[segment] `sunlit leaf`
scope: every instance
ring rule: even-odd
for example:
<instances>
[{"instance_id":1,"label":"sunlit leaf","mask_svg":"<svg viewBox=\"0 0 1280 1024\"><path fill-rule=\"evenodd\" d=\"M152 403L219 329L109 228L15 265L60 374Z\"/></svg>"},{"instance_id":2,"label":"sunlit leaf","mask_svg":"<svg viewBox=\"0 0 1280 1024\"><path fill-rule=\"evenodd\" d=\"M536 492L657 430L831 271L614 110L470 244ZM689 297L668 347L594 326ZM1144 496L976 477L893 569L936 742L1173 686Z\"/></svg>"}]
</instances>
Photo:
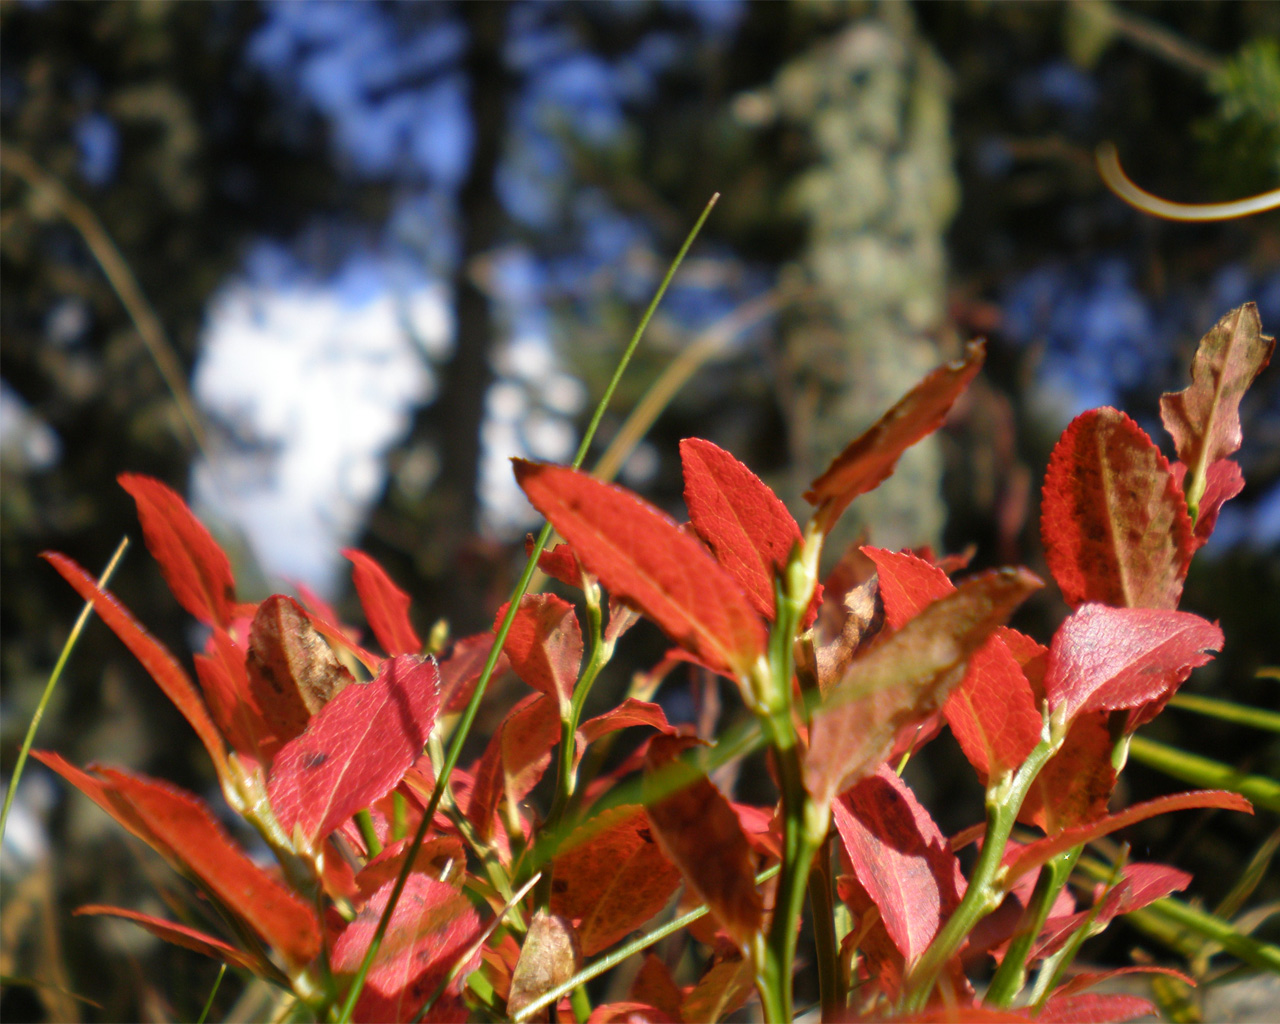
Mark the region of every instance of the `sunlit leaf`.
<instances>
[{"instance_id":1,"label":"sunlit leaf","mask_svg":"<svg viewBox=\"0 0 1280 1024\"><path fill-rule=\"evenodd\" d=\"M378 563L368 555L355 549L344 549L341 553L353 563L353 581L367 621L383 650L390 656L422 653L422 644L412 625L409 615L410 597L394 583Z\"/></svg>"},{"instance_id":2,"label":"sunlit leaf","mask_svg":"<svg viewBox=\"0 0 1280 1024\"><path fill-rule=\"evenodd\" d=\"M513 670L526 684L556 700L562 718L567 716L580 669L584 649L582 631L573 605L551 593L523 596L506 638L503 649ZM498 610L495 620L495 631L504 619L509 606L505 604Z\"/></svg>"},{"instance_id":3,"label":"sunlit leaf","mask_svg":"<svg viewBox=\"0 0 1280 1024\"><path fill-rule=\"evenodd\" d=\"M439 706L439 677L434 660L402 655L387 661L374 681L347 686L312 718L305 731L281 749L272 764L268 793L275 816L288 834L299 828L307 839L323 838L347 818L393 789L416 759L429 737Z\"/></svg>"},{"instance_id":4,"label":"sunlit leaf","mask_svg":"<svg viewBox=\"0 0 1280 1024\"><path fill-rule=\"evenodd\" d=\"M116 917L134 922L152 934L163 940L260 975L271 974L274 970L273 966L217 938L187 926L128 909L101 905L84 905L74 911L74 915L99 915Z\"/></svg>"},{"instance_id":5,"label":"sunlit leaf","mask_svg":"<svg viewBox=\"0 0 1280 1024\"><path fill-rule=\"evenodd\" d=\"M1098 602L1118 607L1177 608L1193 547L1186 501L1171 472L1168 462L1144 431L1125 414L1109 407L1087 411L1074 419L1053 449L1042 490L1041 534L1049 567L1069 605Z\"/></svg>"},{"instance_id":6,"label":"sunlit leaf","mask_svg":"<svg viewBox=\"0 0 1280 1024\"><path fill-rule=\"evenodd\" d=\"M716 669L737 678L748 674L765 647L764 625L736 582L698 541L682 532L674 520L628 491L568 468L515 460L516 479L531 502L569 542L585 567L597 576L612 595L632 601L676 642Z\"/></svg>"},{"instance_id":7,"label":"sunlit leaf","mask_svg":"<svg viewBox=\"0 0 1280 1024\"><path fill-rule=\"evenodd\" d=\"M562 916L538 909L530 922L512 978L506 1008L508 1014L514 1016L527 1005L557 986L569 980L581 968L582 955L573 926Z\"/></svg>"},{"instance_id":8,"label":"sunlit leaf","mask_svg":"<svg viewBox=\"0 0 1280 1024\"><path fill-rule=\"evenodd\" d=\"M475 771L475 781L466 813L483 839L493 834L494 815L503 796L513 808L525 797L543 775L550 762L551 751L561 737L560 719L556 701L544 694L533 694L518 703L504 719L492 737Z\"/></svg>"},{"instance_id":9,"label":"sunlit leaf","mask_svg":"<svg viewBox=\"0 0 1280 1024\"><path fill-rule=\"evenodd\" d=\"M158 480L138 474L122 474L117 480L135 500L148 549L159 565L168 587L183 608L204 623L226 627L230 625L236 606L235 586L230 564L226 555L176 492Z\"/></svg>"}]
</instances>

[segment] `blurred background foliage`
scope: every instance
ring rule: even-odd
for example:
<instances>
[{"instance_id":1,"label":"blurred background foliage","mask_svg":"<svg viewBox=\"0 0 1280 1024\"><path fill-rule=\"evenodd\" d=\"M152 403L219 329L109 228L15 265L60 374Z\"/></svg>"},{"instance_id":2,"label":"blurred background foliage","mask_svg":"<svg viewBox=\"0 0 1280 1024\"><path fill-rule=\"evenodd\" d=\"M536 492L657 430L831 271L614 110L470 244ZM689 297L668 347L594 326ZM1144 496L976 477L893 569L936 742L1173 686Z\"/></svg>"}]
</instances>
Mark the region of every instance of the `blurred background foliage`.
<instances>
[{"instance_id":1,"label":"blurred background foliage","mask_svg":"<svg viewBox=\"0 0 1280 1024\"><path fill-rule=\"evenodd\" d=\"M1018 561L1040 568L1036 489L1051 444L1072 414L1103 402L1124 407L1158 438L1157 395L1181 387L1195 340L1231 306L1255 299L1271 333L1280 322L1278 214L1199 226L1154 222L1107 194L1092 166L1093 147L1110 139L1142 187L1180 202L1223 200L1275 187L1280 171L1280 5L1265 2L811 3L44 3L0 2L0 259L3 767L7 777L32 708L79 606L37 553L61 549L96 572L136 518L116 474L150 472L189 494L233 552L247 598L301 579L352 610L335 550L352 542L373 553L413 595L420 627L447 616L457 636L487 627L510 587L528 514L509 483L509 454L564 459L669 257L712 191L723 197L611 410L600 443L607 445L651 383L683 352L693 375L620 470L623 480L680 514L676 441L697 433L733 451L795 503L808 477L925 371L979 333L991 339L987 370L941 436L919 448L852 524L882 545L976 546L975 566ZM5 991L3 1017L118 1019L192 1017L212 980L211 965L108 923L65 920L80 902L156 903L141 879L163 876L83 801L71 800L33 771L5 843L4 973L43 977L53 987ZM1280 395L1274 367L1245 404L1245 490L1194 568L1183 607L1222 620L1229 647L1188 685L1274 707L1275 619L1280 573ZM99 757L210 789L186 730L106 629L83 639L37 742L80 762ZM1219 897L1274 823L1261 816L1169 831L1161 820L1134 834L1135 856L1170 857ZM1280 772L1280 752L1246 730L1170 711L1152 732L1257 774ZM115 592L176 652L197 642L139 547L116 577ZM979 795L939 742L915 771L947 829L974 821ZM307 562L279 563L268 537L289 537L306 514L326 540ZM129 313L108 264L113 250L154 312L154 324ZM678 681L666 696L672 716L705 710L708 690ZM1045 637L1063 610L1049 595L1028 611L1028 627ZM308 462L290 461L312 423L331 431ZM384 348L347 312L383 309ZM1135 797L1173 784L1137 767L1128 774ZM662 645L642 635L625 654L641 667ZM308 349L311 322L327 330L331 349ZM1134 937L1123 933L1099 956L1123 955ZM255 394L227 383L226 359ZM194 431L179 398L194 393ZM242 348L221 347L237 325ZM357 455L340 444L369 435Z\"/></svg>"}]
</instances>

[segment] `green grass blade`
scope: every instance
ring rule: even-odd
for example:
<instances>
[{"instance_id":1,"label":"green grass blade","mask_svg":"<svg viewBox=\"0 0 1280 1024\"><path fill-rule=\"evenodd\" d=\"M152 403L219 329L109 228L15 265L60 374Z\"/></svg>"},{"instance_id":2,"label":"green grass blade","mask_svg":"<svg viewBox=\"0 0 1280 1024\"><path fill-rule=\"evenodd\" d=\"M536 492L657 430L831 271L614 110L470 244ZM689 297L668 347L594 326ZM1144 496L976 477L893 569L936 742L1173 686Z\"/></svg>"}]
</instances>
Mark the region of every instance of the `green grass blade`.
<instances>
[{"instance_id":1,"label":"green grass blade","mask_svg":"<svg viewBox=\"0 0 1280 1024\"><path fill-rule=\"evenodd\" d=\"M71 653L92 613L92 602L87 602L72 628L37 705L20 750L0 814L0 842L3 838L10 811L36 732ZM120 542L98 581L99 588L104 590L129 544L127 536Z\"/></svg>"},{"instance_id":2,"label":"green grass blade","mask_svg":"<svg viewBox=\"0 0 1280 1024\"><path fill-rule=\"evenodd\" d=\"M227 967L226 963L222 963L216 978L197 1021L197 1024L204 1024L212 1008L213 1002L226 972Z\"/></svg>"},{"instance_id":3,"label":"green grass blade","mask_svg":"<svg viewBox=\"0 0 1280 1024\"><path fill-rule=\"evenodd\" d=\"M1280 813L1280 782L1266 777L1246 774L1226 765L1135 734L1130 740L1129 755L1135 761L1163 772L1173 777L1202 787L1234 791L1249 799L1254 805Z\"/></svg>"},{"instance_id":4,"label":"green grass blade","mask_svg":"<svg viewBox=\"0 0 1280 1024\"><path fill-rule=\"evenodd\" d=\"M1264 709L1200 695L1178 693L1170 700L1169 706L1194 712L1226 721L1274 732L1280 733L1280 713Z\"/></svg>"},{"instance_id":5,"label":"green grass blade","mask_svg":"<svg viewBox=\"0 0 1280 1024\"><path fill-rule=\"evenodd\" d=\"M338 1024L348 1024L369 970L380 946L418 852L424 842L452 772L457 762L501 653L504 642L519 609L519 604L537 568L537 559L551 537L552 527L548 522L540 532L509 602L508 610L500 626L471 698L456 728L430 800L424 812L421 823L406 854L405 861L369 947L338 1014ZM661 300L719 197L717 192L708 203L681 246L635 330L603 395L586 429L572 464L575 469L582 465L601 421L636 348Z\"/></svg>"}]
</instances>

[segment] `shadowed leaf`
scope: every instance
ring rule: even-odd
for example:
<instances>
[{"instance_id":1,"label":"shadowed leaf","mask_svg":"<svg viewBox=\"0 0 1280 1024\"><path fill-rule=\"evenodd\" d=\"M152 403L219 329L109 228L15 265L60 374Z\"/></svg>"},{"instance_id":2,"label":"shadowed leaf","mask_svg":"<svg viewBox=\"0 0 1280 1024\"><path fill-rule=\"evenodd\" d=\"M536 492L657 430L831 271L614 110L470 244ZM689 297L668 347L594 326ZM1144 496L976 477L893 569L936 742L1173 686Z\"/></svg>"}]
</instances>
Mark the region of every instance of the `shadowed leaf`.
<instances>
[{"instance_id":1,"label":"shadowed leaf","mask_svg":"<svg viewBox=\"0 0 1280 1024\"><path fill-rule=\"evenodd\" d=\"M116 917L134 922L152 934L163 940L260 975L271 975L275 970L272 965L228 944L222 940L177 923L123 908L98 905L83 905L73 912L75 916L87 915Z\"/></svg>"},{"instance_id":2,"label":"shadowed leaf","mask_svg":"<svg viewBox=\"0 0 1280 1024\"><path fill-rule=\"evenodd\" d=\"M814 481L804 496L807 501L820 507L816 515L821 517L827 531L854 498L873 489L891 474L904 451L939 428L951 407L980 369L985 357L984 342L969 343L963 360L945 364L932 371L863 434L848 445L833 461L826 471Z\"/></svg>"},{"instance_id":3,"label":"shadowed leaf","mask_svg":"<svg viewBox=\"0 0 1280 1024\"><path fill-rule=\"evenodd\" d=\"M584 651L582 632L573 604L551 594L524 595L506 638L503 649L514 671L526 684L556 700L562 718L568 714ZM509 605L504 603L495 616L495 632L506 615Z\"/></svg>"},{"instance_id":4,"label":"shadowed leaf","mask_svg":"<svg viewBox=\"0 0 1280 1024\"><path fill-rule=\"evenodd\" d=\"M1243 474L1238 464L1229 459L1219 459L1209 466L1206 475L1205 488L1198 504L1193 533L1193 550L1205 545L1213 532L1220 512L1224 504L1240 494L1245 485ZM1171 463L1171 470L1178 485L1185 490L1185 479L1187 468L1181 461Z\"/></svg>"},{"instance_id":5,"label":"shadowed leaf","mask_svg":"<svg viewBox=\"0 0 1280 1024\"><path fill-rule=\"evenodd\" d=\"M1019 812L1019 821L1036 825L1051 835L1073 826L1097 820L1105 815L1117 775L1110 757L1114 743L1108 725L1109 712L1079 714L1072 723L1061 748L1038 773Z\"/></svg>"},{"instance_id":6,"label":"shadowed leaf","mask_svg":"<svg viewBox=\"0 0 1280 1024\"><path fill-rule=\"evenodd\" d=\"M761 620L736 583L699 541L683 533L671 518L622 488L602 483L573 469L514 459L516 479L531 502L569 542L584 566L598 577L612 595L632 601L676 642L717 670L736 677L745 676L765 649L765 631Z\"/></svg>"},{"instance_id":7,"label":"shadowed leaf","mask_svg":"<svg viewBox=\"0 0 1280 1024\"><path fill-rule=\"evenodd\" d=\"M551 750L561 738L561 725L556 701L544 694L533 694L518 703L507 715L491 738L475 770L475 779L467 809L467 818L472 821L481 837L487 839L493 834L494 817L503 796L513 808L533 789L550 763Z\"/></svg>"},{"instance_id":8,"label":"shadowed leaf","mask_svg":"<svg viewBox=\"0 0 1280 1024\"><path fill-rule=\"evenodd\" d=\"M1052 452L1042 491L1041 534L1049 567L1069 606L1092 601L1119 607L1176 608L1193 549L1187 504L1165 458L1144 431L1128 415L1108 407L1082 413L1069 425Z\"/></svg>"},{"instance_id":9,"label":"shadowed leaf","mask_svg":"<svg viewBox=\"0 0 1280 1024\"><path fill-rule=\"evenodd\" d=\"M704 774L679 790L656 800L645 799L646 811L660 845L740 947L747 950L763 919L762 899L754 881L754 857L738 817L727 800ZM659 735L651 741L646 759L646 781L654 771L672 763L690 744L690 740Z\"/></svg>"},{"instance_id":10,"label":"shadowed leaf","mask_svg":"<svg viewBox=\"0 0 1280 1024\"><path fill-rule=\"evenodd\" d=\"M680 883L680 872L663 853L654 838L644 808L637 806L619 806L605 811L572 833L553 863L551 910L578 922L577 929L583 954L590 956L610 946L644 924L665 907Z\"/></svg>"},{"instance_id":11,"label":"shadowed leaf","mask_svg":"<svg viewBox=\"0 0 1280 1024\"><path fill-rule=\"evenodd\" d=\"M835 684L815 711L805 766L805 785L816 800L824 804L859 779L872 773L889 753L895 736L908 723L924 719L939 707L962 678L969 658L1029 594L1043 584L1026 570L1003 570L970 577L954 592L938 600L896 632L874 644L851 662L842 680Z\"/></svg>"}]
</instances>

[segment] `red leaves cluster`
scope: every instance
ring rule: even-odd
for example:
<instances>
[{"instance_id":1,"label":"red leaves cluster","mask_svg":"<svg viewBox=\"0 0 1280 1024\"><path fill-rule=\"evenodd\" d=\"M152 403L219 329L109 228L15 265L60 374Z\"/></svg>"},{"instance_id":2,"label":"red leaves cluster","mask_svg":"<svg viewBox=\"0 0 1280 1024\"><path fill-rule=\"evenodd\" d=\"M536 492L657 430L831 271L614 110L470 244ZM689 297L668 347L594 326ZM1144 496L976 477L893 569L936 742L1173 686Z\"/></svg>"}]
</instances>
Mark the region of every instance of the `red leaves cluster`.
<instances>
[{"instance_id":1,"label":"red leaves cluster","mask_svg":"<svg viewBox=\"0 0 1280 1024\"><path fill-rule=\"evenodd\" d=\"M516 481L567 542L539 556L546 574L584 592L595 617L600 585L609 592L609 626L590 638L602 651L644 613L679 647L662 664L684 658L736 680L753 711L794 728L795 760L785 763L807 809L830 810L841 874L835 887L852 916L865 1004L878 1012L902 999L916 968L969 890L951 843L888 762L948 725L993 800L1038 749L1044 764L1019 812L1044 838L1006 848L996 898L1020 911L1038 870L1058 854L1153 815L1186 808L1251 809L1232 792L1181 793L1108 814L1113 736L1147 722L1224 640L1217 625L1176 609L1190 560L1244 480L1229 456L1240 446L1239 399L1274 349L1249 305L1227 315L1201 343L1188 389L1161 402L1179 459L1171 464L1133 420L1111 408L1078 416L1055 447L1045 481L1041 524L1048 566L1071 610L1047 648L1005 624L1041 580L1019 568L949 579L965 561L861 547L858 577L835 581L827 606L814 579L818 545L848 504L889 476L904 450L937 428L984 361L982 344L927 377L837 457L805 495L817 510L804 533L775 494L741 462L706 440L682 441L686 527L628 491L567 468L516 460ZM276 595L256 605L238 603L229 560L175 492L150 478L126 474L148 545L178 602L210 630L193 682L174 657L70 558L45 556L132 651L190 723L211 756L228 801L266 836L286 871L270 872L248 858L196 796L108 767L79 770L52 753L36 755L199 885L248 948L134 911L88 906L82 912L128 917L160 937L286 984L331 975L341 988L359 972L408 853L407 830L422 819L435 772L423 751L438 719L464 707L496 640L488 635L459 639L442 664L423 656L408 597L369 556L350 550L354 584L381 657L318 602ZM467 1018L463 983L479 967L512 1014L659 914L681 888L711 911L694 933L714 950L699 981L681 986L657 957L646 959L625 1000L595 1009L591 1021L713 1020L744 1003L761 972L755 960L774 911L772 894L754 875L795 841L771 809L736 805L689 756L704 744L668 722L660 706L632 697L586 722L577 721L586 639L575 605L553 594L521 596L499 660L532 690L498 723L478 760L453 774L435 837L418 851L355 1009L358 1019L389 1020ZM622 764L572 795L588 810L545 860L541 900L528 923L486 942L478 902L505 914L492 886L471 884L465 840L514 879L539 838L539 821L523 807L560 751L558 787L592 744L630 726L645 730L644 742ZM1187 875L1156 865L1137 865L1088 912L1064 898L1034 942L1033 961L1060 949L1070 935L1186 886ZM1087 994L1085 975L1052 992L1038 1020L1115 1019L1147 1008L1144 1000ZM948 1019L1027 1020L1024 1014L976 1008L958 950L942 968L953 1000ZM771 690L778 653L798 641L809 704L796 708ZM641 772L643 799L597 812L591 802L629 771ZM1003 956L1017 916L992 921L970 951ZM781 633L807 601L798 636ZM336 901L318 916L316 892Z\"/></svg>"}]
</instances>

